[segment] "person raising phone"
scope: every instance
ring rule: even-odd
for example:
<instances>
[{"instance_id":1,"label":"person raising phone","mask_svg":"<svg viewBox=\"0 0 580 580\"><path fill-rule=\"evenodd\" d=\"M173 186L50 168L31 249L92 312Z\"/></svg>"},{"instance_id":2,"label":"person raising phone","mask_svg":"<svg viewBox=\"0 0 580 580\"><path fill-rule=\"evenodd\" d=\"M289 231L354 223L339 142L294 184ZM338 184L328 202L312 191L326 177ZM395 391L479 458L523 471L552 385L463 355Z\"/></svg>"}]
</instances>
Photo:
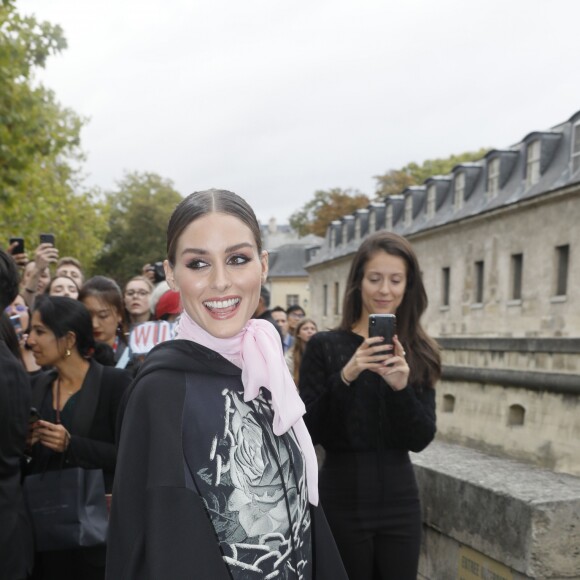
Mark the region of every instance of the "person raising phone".
<instances>
[{"instance_id":1,"label":"person raising phone","mask_svg":"<svg viewBox=\"0 0 580 580\"><path fill-rule=\"evenodd\" d=\"M421 327L420 318L428 303L415 253L408 241L394 233L382 231L369 236L361 245L353 260L345 289L342 322L336 330L316 333L310 340L302 361L300 376L300 393L307 407L305 421L315 444L320 444L326 449L326 459L320 474L320 497L349 577L359 580L384 579L415 580L417 575L421 529L421 512L417 486L408 451L420 452L433 440L436 430L434 386L440 375L441 363L437 345ZM392 345L384 342L381 336L369 338L369 318L370 314L396 314L397 332Z\"/></svg>"}]
</instances>

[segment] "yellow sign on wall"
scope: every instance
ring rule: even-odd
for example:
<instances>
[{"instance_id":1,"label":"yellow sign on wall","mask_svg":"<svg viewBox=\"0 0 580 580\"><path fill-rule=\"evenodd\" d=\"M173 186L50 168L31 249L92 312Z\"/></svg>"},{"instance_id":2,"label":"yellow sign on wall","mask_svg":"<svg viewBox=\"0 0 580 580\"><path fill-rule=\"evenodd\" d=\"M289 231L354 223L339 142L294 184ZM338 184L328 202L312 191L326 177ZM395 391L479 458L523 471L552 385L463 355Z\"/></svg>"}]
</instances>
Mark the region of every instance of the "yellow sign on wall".
<instances>
[{"instance_id":1,"label":"yellow sign on wall","mask_svg":"<svg viewBox=\"0 0 580 580\"><path fill-rule=\"evenodd\" d=\"M513 580L513 575L510 569L498 562L476 551L464 546L460 548L458 562L458 580Z\"/></svg>"}]
</instances>

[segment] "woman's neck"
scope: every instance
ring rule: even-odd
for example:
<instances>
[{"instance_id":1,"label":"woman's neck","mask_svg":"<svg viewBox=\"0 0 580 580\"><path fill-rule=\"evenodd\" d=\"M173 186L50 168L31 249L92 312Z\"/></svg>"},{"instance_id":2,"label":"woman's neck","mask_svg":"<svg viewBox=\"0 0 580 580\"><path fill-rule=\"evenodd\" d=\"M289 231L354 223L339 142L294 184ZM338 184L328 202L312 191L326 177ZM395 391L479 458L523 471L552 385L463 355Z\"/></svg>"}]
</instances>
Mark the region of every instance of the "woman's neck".
<instances>
[{"instance_id":1,"label":"woman's neck","mask_svg":"<svg viewBox=\"0 0 580 580\"><path fill-rule=\"evenodd\" d=\"M352 332L361 336L366 339L368 336L368 317L362 316L351 328Z\"/></svg>"},{"instance_id":2,"label":"woman's neck","mask_svg":"<svg viewBox=\"0 0 580 580\"><path fill-rule=\"evenodd\" d=\"M80 389L88 371L90 363L75 352L69 357L56 365L61 386L69 390Z\"/></svg>"}]
</instances>

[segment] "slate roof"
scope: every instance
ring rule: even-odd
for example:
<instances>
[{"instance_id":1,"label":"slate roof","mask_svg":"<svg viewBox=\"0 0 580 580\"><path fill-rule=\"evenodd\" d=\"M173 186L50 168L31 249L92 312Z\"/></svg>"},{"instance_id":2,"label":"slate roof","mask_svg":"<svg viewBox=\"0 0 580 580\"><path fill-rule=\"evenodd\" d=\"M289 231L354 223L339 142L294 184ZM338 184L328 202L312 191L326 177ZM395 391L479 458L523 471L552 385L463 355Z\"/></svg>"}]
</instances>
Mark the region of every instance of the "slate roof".
<instances>
[{"instance_id":1,"label":"slate roof","mask_svg":"<svg viewBox=\"0 0 580 580\"><path fill-rule=\"evenodd\" d=\"M409 187L396 196L387 197L381 202L373 202L367 207L368 213L355 213L333 222L328 226L326 238L320 249L307 263L308 267L354 253L368 233L387 228L403 236L409 236L549 193L573 184L580 183L580 110L568 120L546 131L533 131L517 143L509 147L490 151L479 161L455 165L450 174L430 176L422 185ZM528 146L539 140L539 180L534 184L528 186L526 176ZM491 163L499 158L499 190L494 196L488 193L488 173ZM459 174L466 176L462 208L457 208L455 202L455 182ZM405 205L410 196L412 200L412 218L409 224L405 224ZM431 187L434 195L434 215L428 215L429 202L428 198ZM356 231L356 220L361 220L359 236L351 236L351 231ZM389 215L392 215L392 227L389 228ZM371 231L373 220L377 224Z\"/></svg>"},{"instance_id":2,"label":"slate roof","mask_svg":"<svg viewBox=\"0 0 580 580\"><path fill-rule=\"evenodd\" d=\"M304 243L302 244L294 243L292 244L286 244L269 251L269 267L268 278L293 277L307 277L308 273L304 268L313 251L320 247L320 244L312 244Z\"/></svg>"}]
</instances>

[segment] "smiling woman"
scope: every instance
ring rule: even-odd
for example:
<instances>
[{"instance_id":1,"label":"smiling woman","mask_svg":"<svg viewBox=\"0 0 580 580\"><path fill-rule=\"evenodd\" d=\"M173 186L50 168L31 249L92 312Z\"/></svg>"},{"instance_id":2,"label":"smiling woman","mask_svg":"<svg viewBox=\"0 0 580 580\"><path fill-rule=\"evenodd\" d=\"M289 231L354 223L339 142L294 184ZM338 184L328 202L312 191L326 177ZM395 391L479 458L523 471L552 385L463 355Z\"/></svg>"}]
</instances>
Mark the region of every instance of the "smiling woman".
<instances>
[{"instance_id":1,"label":"smiling woman","mask_svg":"<svg viewBox=\"0 0 580 580\"><path fill-rule=\"evenodd\" d=\"M278 331L269 321L252 319L268 269L268 256L262 249L258 223L250 206L237 195L227 191L211 190L190 195L175 210L168 225L166 279L171 288L179 292L184 311L177 324L177 340L162 343L151 351L138 374L123 413L119 450L119 464L113 496L107 578L133 580L160 575L174 579L198 578L231 579L277 577L287 579L340 579L347 578L318 502L316 456L302 417L305 410L285 363ZM312 557L318 547L319 558Z\"/></svg>"}]
</instances>

